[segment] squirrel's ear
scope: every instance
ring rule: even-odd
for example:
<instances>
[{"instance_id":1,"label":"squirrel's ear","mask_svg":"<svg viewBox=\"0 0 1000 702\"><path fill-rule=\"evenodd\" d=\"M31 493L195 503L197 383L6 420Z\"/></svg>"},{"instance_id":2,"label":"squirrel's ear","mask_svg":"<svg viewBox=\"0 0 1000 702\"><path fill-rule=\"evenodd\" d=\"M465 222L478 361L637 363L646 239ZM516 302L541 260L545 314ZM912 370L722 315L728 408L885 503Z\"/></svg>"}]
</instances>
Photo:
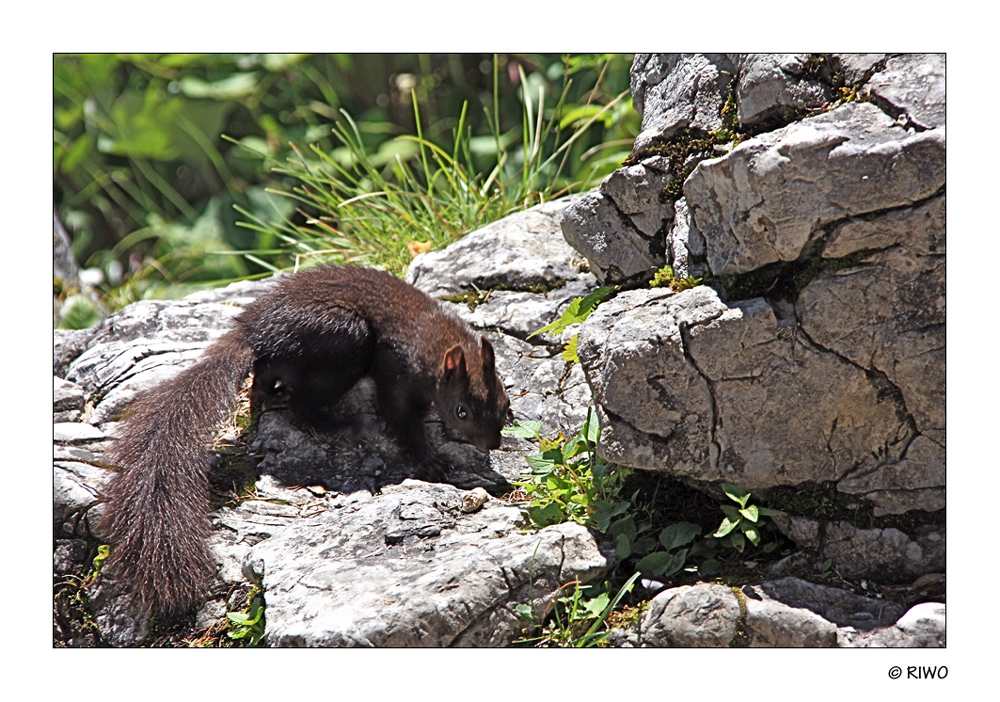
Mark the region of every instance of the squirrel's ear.
<instances>
[{"instance_id":1,"label":"squirrel's ear","mask_svg":"<svg viewBox=\"0 0 1000 702\"><path fill-rule=\"evenodd\" d=\"M454 345L445 354L443 366L445 372L451 372L461 368L463 372L465 368L464 357L464 353L460 345Z\"/></svg>"},{"instance_id":2,"label":"squirrel's ear","mask_svg":"<svg viewBox=\"0 0 1000 702\"><path fill-rule=\"evenodd\" d=\"M493 347L489 340L485 336L481 336L481 347L483 363L483 366L487 371L495 369L495 355Z\"/></svg>"}]
</instances>

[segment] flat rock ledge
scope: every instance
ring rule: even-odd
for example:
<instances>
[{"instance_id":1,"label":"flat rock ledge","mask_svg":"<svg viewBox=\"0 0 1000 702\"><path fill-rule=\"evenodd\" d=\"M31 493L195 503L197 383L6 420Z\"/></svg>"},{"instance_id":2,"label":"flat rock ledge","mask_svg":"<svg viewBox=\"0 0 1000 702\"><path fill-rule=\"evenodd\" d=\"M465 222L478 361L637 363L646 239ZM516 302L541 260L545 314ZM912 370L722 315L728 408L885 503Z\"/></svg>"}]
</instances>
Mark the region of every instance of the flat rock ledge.
<instances>
[{"instance_id":1,"label":"flat rock ledge","mask_svg":"<svg viewBox=\"0 0 1000 702\"><path fill-rule=\"evenodd\" d=\"M540 613L563 584L574 580L591 581L604 574L611 562L585 528L570 522L536 531L521 531L521 509L492 499L471 515L461 510L464 492L451 486L406 481L374 495L365 492L338 496L323 509L252 547L244 558L244 572L262 581L267 600L267 630L271 646L404 646L408 647L507 646L519 637L524 623L515 611L518 604L530 603ZM222 524L240 527L222 515Z\"/></svg>"},{"instance_id":2,"label":"flat rock ledge","mask_svg":"<svg viewBox=\"0 0 1000 702\"><path fill-rule=\"evenodd\" d=\"M946 644L945 605L931 602L918 604L906 610L899 605L790 577L736 587L712 583L701 583L666 589L652 600L640 622L632 630L615 630L608 639L617 646L673 647L942 647Z\"/></svg>"}]
</instances>

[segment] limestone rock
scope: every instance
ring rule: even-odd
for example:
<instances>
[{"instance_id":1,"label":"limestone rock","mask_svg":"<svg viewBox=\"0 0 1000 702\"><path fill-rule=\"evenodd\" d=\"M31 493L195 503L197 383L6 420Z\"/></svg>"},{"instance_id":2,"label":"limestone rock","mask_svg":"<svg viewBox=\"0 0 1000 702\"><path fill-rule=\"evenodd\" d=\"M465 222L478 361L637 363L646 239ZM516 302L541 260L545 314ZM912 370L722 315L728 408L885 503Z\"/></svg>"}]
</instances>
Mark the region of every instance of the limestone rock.
<instances>
[{"instance_id":1,"label":"limestone rock","mask_svg":"<svg viewBox=\"0 0 1000 702\"><path fill-rule=\"evenodd\" d=\"M867 103L852 103L743 142L724 157L700 162L683 186L693 221L705 239L708 264L714 274L742 273L778 261L791 261L800 257L810 241L821 234L822 225L856 215L911 204L932 196L943 186L945 178L945 145L943 129L909 134L876 107Z\"/></svg>"},{"instance_id":2,"label":"limestone rock","mask_svg":"<svg viewBox=\"0 0 1000 702\"><path fill-rule=\"evenodd\" d=\"M837 489L842 492L860 496L874 504L873 515L877 517L889 514L902 514L912 509L934 512L945 508L945 467L946 453L944 447L923 436L917 436L907 448L906 452L898 462L873 465L864 462L861 467L849 473L837 483Z\"/></svg>"},{"instance_id":3,"label":"limestone rock","mask_svg":"<svg viewBox=\"0 0 1000 702\"><path fill-rule=\"evenodd\" d=\"M831 54L832 63L830 79L833 83L834 76L839 73L842 77L841 85L851 86L863 81L866 75L873 73L885 60L886 56L882 54Z\"/></svg>"},{"instance_id":4,"label":"limestone rock","mask_svg":"<svg viewBox=\"0 0 1000 702\"><path fill-rule=\"evenodd\" d=\"M894 626L859 632L852 627L845 627L838 630L838 647L895 647L918 648L941 648L946 646L946 608L944 604L935 602L926 602L914 606L897 621Z\"/></svg>"},{"instance_id":5,"label":"limestone rock","mask_svg":"<svg viewBox=\"0 0 1000 702\"><path fill-rule=\"evenodd\" d=\"M566 241L577 251L586 256L594 273L601 284L615 284L650 278L663 265L664 257L663 241L642 236L628 217L617 208L611 198L596 190L588 193L568 208L562 221L562 230Z\"/></svg>"},{"instance_id":6,"label":"limestone rock","mask_svg":"<svg viewBox=\"0 0 1000 702\"><path fill-rule=\"evenodd\" d=\"M909 432L892 403L884 402L864 372L835 355L817 350L791 326L779 324L771 307L760 298L725 306L711 288L703 286L677 294L657 291L631 291L599 307L582 326L578 352L602 415L601 452L607 459L646 469L661 470L703 481L734 481L746 490L839 479L874 452L890 447L900 456ZM838 388L836 395L825 392L831 385Z\"/></svg>"},{"instance_id":7,"label":"limestone rock","mask_svg":"<svg viewBox=\"0 0 1000 702\"><path fill-rule=\"evenodd\" d=\"M53 400L54 422L75 422L80 420L85 409L85 394L82 388L75 384L54 375Z\"/></svg>"},{"instance_id":8,"label":"limestone rock","mask_svg":"<svg viewBox=\"0 0 1000 702\"><path fill-rule=\"evenodd\" d=\"M268 642L273 646L489 646L510 644L520 633L523 624L514 609L518 603L533 602L542 608L562 584L578 578L585 582L600 576L609 564L586 529L572 523L522 534L518 508L491 502L478 512L467 514L461 511L462 492L449 486L407 483L385 489L380 495L356 494L292 527L283 529L251 549L245 560L261 578L267 594Z\"/></svg>"},{"instance_id":9,"label":"limestone rock","mask_svg":"<svg viewBox=\"0 0 1000 702\"><path fill-rule=\"evenodd\" d=\"M780 602L790 607L808 610L839 627L852 627L862 630L891 626L904 612L904 608L900 605L887 601L855 594L847 590L814 583L794 577L784 577L743 588L749 605L750 600L759 597Z\"/></svg>"},{"instance_id":10,"label":"limestone rock","mask_svg":"<svg viewBox=\"0 0 1000 702\"><path fill-rule=\"evenodd\" d=\"M777 118L786 123L788 115L796 115L807 108L816 108L830 100L829 88L820 81L804 75L810 59L810 54L750 54L737 56L734 61L738 75L736 90L737 115L741 125L752 126Z\"/></svg>"},{"instance_id":11,"label":"limestone rock","mask_svg":"<svg viewBox=\"0 0 1000 702\"><path fill-rule=\"evenodd\" d=\"M634 639L640 646L709 647L812 647L898 645L943 645L943 605L917 605L904 616L902 606L790 577L745 585L740 588L711 583L700 583L667 589L654 597L643 616ZM628 640L627 636L618 635L617 640Z\"/></svg>"},{"instance_id":12,"label":"limestone rock","mask_svg":"<svg viewBox=\"0 0 1000 702\"><path fill-rule=\"evenodd\" d=\"M740 613L739 602L727 586L711 583L699 583L695 585L671 588L657 595L650 603L642 619L642 638L645 645L687 647L727 647L736 634Z\"/></svg>"},{"instance_id":13,"label":"limestone rock","mask_svg":"<svg viewBox=\"0 0 1000 702\"><path fill-rule=\"evenodd\" d=\"M869 578L879 582L900 584L905 583L925 574L944 571L945 562L945 536L943 528L928 526L917 527L911 535L896 528L867 528L856 526L845 520L823 522L807 517L778 514L774 518L774 523L786 535L801 547L815 551L822 558L830 558L835 568L847 578Z\"/></svg>"},{"instance_id":14,"label":"limestone rock","mask_svg":"<svg viewBox=\"0 0 1000 702\"><path fill-rule=\"evenodd\" d=\"M901 245L911 252L924 255L946 253L946 201L944 196L932 198L915 207L893 210L880 215L865 217L854 217L834 227L825 241L820 255L825 259L839 258L865 250L886 249L895 245Z\"/></svg>"},{"instance_id":15,"label":"limestone rock","mask_svg":"<svg viewBox=\"0 0 1000 702\"><path fill-rule=\"evenodd\" d=\"M580 199L577 195L546 203L506 217L469 234L443 250L421 254L415 258L408 269L406 280L432 297L439 297L466 292L474 286L484 291L499 284L515 290L526 290L533 286L551 286L561 281L576 280L581 274L580 262L561 236L560 223L567 209Z\"/></svg>"},{"instance_id":16,"label":"limestone rock","mask_svg":"<svg viewBox=\"0 0 1000 702\"><path fill-rule=\"evenodd\" d=\"M902 247L896 247L872 255L856 266L820 274L801 291L795 309L803 330L813 342L849 360L862 369L880 371L899 390L907 411L914 417L917 430L943 446L945 442L945 262L943 254L920 255Z\"/></svg>"},{"instance_id":17,"label":"limestone rock","mask_svg":"<svg viewBox=\"0 0 1000 702\"><path fill-rule=\"evenodd\" d=\"M710 132L722 126L721 113L735 70L731 57L721 54L638 54L634 57L631 75L631 88L635 109L642 117L642 130L635 143L635 152L641 152L657 139L668 139L680 128L690 128Z\"/></svg>"},{"instance_id":18,"label":"limestone rock","mask_svg":"<svg viewBox=\"0 0 1000 702\"><path fill-rule=\"evenodd\" d=\"M708 383L687 356L681 337L681 328L704 323L724 313L726 308L710 288L700 287L678 294L666 289L628 291L599 306L582 325L578 343L578 354L598 407L602 431L599 449L604 458L630 466L661 470L669 467L683 475L712 466L715 460L712 450L712 394Z\"/></svg>"},{"instance_id":19,"label":"limestone rock","mask_svg":"<svg viewBox=\"0 0 1000 702\"><path fill-rule=\"evenodd\" d=\"M653 239L658 233L665 223L673 219L674 213L672 205L664 201L662 194L665 187L674 177L650 166L645 161L638 164L618 169L608 176L600 185L600 192L611 199L618 211L627 216L643 238Z\"/></svg>"},{"instance_id":20,"label":"limestone rock","mask_svg":"<svg viewBox=\"0 0 1000 702\"><path fill-rule=\"evenodd\" d=\"M946 114L945 54L904 54L888 59L883 70L873 76L868 83L869 92L891 116L902 116L904 123L911 123L921 129L932 129L945 126Z\"/></svg>"}]
</instances>

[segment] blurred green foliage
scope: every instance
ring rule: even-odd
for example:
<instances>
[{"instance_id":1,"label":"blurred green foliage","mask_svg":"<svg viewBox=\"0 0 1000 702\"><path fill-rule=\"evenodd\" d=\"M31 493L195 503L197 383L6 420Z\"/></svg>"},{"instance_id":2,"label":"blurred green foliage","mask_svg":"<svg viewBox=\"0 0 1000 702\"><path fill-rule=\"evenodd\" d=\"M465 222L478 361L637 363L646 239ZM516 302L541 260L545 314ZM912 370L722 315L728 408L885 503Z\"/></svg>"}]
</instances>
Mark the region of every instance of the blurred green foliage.
<instances>
[{"instance_id":1,"label":"blurred green foliage","mask_svg":"<svg viewBox=\"0 0 1000 702\"><path fill-rule=\"evenodd\" d=\"M627 96L614 102L628 88L630 55L578 55L368 54L356 55L103 54L54 56L54 202L71 235L74 254L82 266L103 270L105 301L112 308L143 297L168 294L164 286L247 277L295 264L293 257L281 255L295 233L324 218L323 206L337 206L337 187L318 199L300 196L310 162L349 172L363 161L363 174L351 181L353 195L376 183L386 191L395 183L420 183L422 198L441 178L481 185L513 179L530 159L539 167L530 186L540 193L553 194L589 188L627 157L640 124ZM586 126L567 147L555 133ZM306 187L331 179L312 173ZM527 189L522 189L523 205L535 204ZM549 159L562 143L557 169ZM485 214L504 215L510 204ZM462 169L460 180L444 171ZM439 152L457 157L431 160ZM219 252L258 252L250 256ZM427 240L416 230L412 239Z\"/></svg>"}]
</instances>

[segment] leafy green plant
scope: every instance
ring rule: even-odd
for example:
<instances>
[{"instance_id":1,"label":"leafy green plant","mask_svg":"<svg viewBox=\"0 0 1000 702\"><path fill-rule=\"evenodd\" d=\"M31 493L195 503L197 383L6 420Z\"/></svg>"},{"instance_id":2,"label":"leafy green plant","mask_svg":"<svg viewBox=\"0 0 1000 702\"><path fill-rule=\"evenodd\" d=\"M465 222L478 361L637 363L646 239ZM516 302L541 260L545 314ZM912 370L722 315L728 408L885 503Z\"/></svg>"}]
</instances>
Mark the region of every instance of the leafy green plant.
<instances>
[{"instance_id":1,"label":"leafy green plant","mask_svg":"<svg viewBox=\"0 0 1000 702\"><path fill-rule=\"evenodd\" d=\"M761 533L767 526L760 518L776 515L776 511L748 503L751 494L732 484L722 483L721 487L725 493L737 506L726 504L720 506L726 517L712 536L720 540L723 545L730 546L742 553L748 540L755 546L761 545ZM773 550L774 544L764 546L765 551Z\"/></svg>"},{"instance_id":2,"label":"leafy green plant","mask_svg":"<svg viewBox=\"0 0 1000 702\"><path fill-rule=\"evenodd\" d=\"M649 286L651 288L667 287L673 291L678 292L695 287L702 284L702 278L697 278L690 276L683 278L675 278L673 270L671 266L665 265L654 274L654 278L650 281Z\"/></svg>"},{"instance_id":3,"label":"leafy green plant","mask_svg":"<svg viewBox=\"0 0 1000 702\"><path fill-rule=\"evenodd\" d=\"M578 433L567 440L561 433L554 439L547 439L539 435L541 422L515 422L514 426L504 430L506 434L523 438L533 438L538 441L540 453L526 457L531 470L526 480L512 483L524 489L530 501L525 514L529 523L538 528L570 521L589 526L608 522L612 516L625 508L616 498L624 472L616 469L595 452L600 431L597 417L591 408Z\"/></svg>"},{"instance_id":4,"label":"leafy green plant","mask_svg":"<svg viewBox=\"0 0 1000 702\"><path fill-rule=\"evenodd\" d=\"M524 515L529 526L536 529L570 520L595 529L614 539L618 558L637 574L626 584L629 589L640 572L664 581L682 571L707 577L718 574L724 560L731 565L732 557L720 549L738 551L742 567L756 567L753 562L742 559L747 542L767 553L774 551L779 540L764 542L762 534L772 527L763 518L775 515L775 511L750 503L750 494L731 484L722 484L723 491L736 504L720 506L726 517L715 532L706 535L702 525L683 520L669 522L669 515L652 513L649 504L644 504L639 491L622 495L630 470L609 462L595 454L600 432L593 410L589 412L579 432L568 439L561 433L551 440L541 435L543 423L518 421L503 433L539 442L539 453L526 457L531 472L515 484L524 490L528 500ZM547 645L576 645L598 630L585 628L581 622L594 622L597 612L608 615L607 605L614 609L623 593L608 599L606 583L602 595L589 596L589 588L572 583L574 591L556 599L540 618L527 604L517 609L526 622L542 633L524 641Z\"/></svg>"},{"instance_id":5,"label":"leafy green plant","mask_svg":"<svg viewBox=\"0 0 1000 702\"><path fill-rule=\"evenodd\" d=\"M654 519L640 507L638 490L629 497L621 496L623 484L630 471L605 460L595 453L601 431L592 408L579 432L568 440L561 434L552 440L540 436L542 422L516 422L505 434L538 440L540 453L526 457L531 470L526 480L513 483L524 489L529 501L525 514L529 524L537 528L569 521L592 527L614 538L618 557L637 561L636 568L656 576L668 577L683 569L689 557L707 558L701 572L708 574L714 567L713 544L704 540L694 542L703 530L697 524L681 521L659 529L654 527Z\"/></svg>"},{"instance_id":6,"label":"leafy green plant","mask_svg":"<svg viewBox=\"0 0 1000 702\"><path fill-rule=\"evenodd\" d=\"M516 643L531 643L537 646L590 647L600 645L610 632L605 625L609 615L614 611L624 596L630 592L641 574L637 572L612 596L605 582L598 594L591 596L591 592L598 589L598 585L584 585L575 580L564 585L559 592L572 587L572 592L566 595L553 597L540 617L536 616L532 607L524 604L518 606L517 611L529 627L540 632L535 636L522 638Z\"/></svg>"},{"instance_id":7,"label":"leafy green plant","mask_svg":"<svg viewBox=\"0 0 1000 702\"><path fill-rule=\"evenodd\" d=\"M240 613L234 612L226 613L231 626L228 636L234 640L243 641L244 645L252 647L258 646L264 638L266 624L264 615L265 607L262 591L255 587L249 593L249 604L246 610Z\"/></svg>"},{"instance_id":8,"label":"leafy green plant","mask_svg":"<svg viewBox=\"0 0 1000 702\"><path fill-rule=\"evenodd\" d=\"M563 312L559 319L537 330L528 336L529 339L544 332L550 332L558 337L569 325L583 323L601 301L617 288L613 287L601 287L586 296L574 298ZM580 362L576 351L577 347L578 335L574 335L566 344L562 356L567 362Z\"/></svg>"}]
</instances>

